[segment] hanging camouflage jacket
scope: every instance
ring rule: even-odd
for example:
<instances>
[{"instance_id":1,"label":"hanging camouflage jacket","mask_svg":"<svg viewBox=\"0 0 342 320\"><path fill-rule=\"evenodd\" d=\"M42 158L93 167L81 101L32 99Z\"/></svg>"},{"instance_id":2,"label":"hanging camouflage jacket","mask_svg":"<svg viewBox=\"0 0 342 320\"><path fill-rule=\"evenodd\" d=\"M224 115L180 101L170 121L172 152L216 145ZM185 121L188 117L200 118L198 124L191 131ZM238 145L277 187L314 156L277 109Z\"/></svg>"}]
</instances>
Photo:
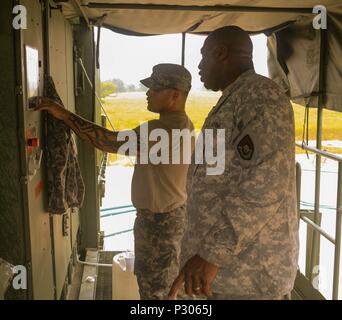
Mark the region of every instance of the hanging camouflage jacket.
<instances>
[{"instance_id":1,"label":"hanging camouflage jacket","mask_svg":"<svg viewBox=\"0 0 342 320\"><path fill-rule=\"evenodd\" d=\"M79 164L77 158L77 150L75 142L70 129L61 121L46 113L45 123L46 137L46 148L47 192L47 211L56 214L63 214L69 208L76 207L80 208L83 203L85 191L84 183L81 174ZM64 106L57 92L52 77L45 77L44 95Z\"/></svg>"}]
</instances>

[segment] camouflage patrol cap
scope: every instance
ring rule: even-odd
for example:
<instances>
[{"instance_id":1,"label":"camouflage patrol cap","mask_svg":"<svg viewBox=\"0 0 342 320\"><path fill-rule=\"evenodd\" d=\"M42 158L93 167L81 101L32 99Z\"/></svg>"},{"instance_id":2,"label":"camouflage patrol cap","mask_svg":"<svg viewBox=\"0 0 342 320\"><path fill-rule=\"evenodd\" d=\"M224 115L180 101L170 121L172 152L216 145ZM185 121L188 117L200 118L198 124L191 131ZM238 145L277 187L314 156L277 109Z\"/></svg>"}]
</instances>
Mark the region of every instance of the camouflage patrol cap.
<instances>
[{"instance_id":1,"label":"camouflage patrol cap","mask_svg":"<svg viewBox=\"0 0 342 320\"><path fill-rule=\"evenodd\" d=\"M180 65L176 64L163 63L154 66L152 71L152 75L149 77L140 81L143 85L149 88L156 90L167 89L172 88L188 92L191 88L191 75L189 71L184 67Z\"/></svg>"}]
</instances>

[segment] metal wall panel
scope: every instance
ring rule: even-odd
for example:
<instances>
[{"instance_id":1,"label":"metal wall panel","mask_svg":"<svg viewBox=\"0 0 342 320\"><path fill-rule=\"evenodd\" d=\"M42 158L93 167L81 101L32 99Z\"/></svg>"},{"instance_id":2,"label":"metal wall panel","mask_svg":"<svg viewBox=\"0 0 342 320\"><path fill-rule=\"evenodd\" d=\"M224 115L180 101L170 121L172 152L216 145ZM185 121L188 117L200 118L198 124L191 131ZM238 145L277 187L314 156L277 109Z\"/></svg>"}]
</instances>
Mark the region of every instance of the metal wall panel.
<instances>
[{"instance_id":1,"label":"metal wall panel","mask_svg":"<svg viewBox=\"0 0 342 320\"><path fill-rule=\"evenodd\" d=\"M75 112L75 101L74 78L74 70L73 47L73 31L72 27L68 21L64 20L65 22L65 41L66 63L66 73L68 82L67 89L67 100L68 108L70 111Z\"/></svg>"},{"instance_id":2,"label":"metal wall panel","mask_svg":"<svg viewBox=\"0 0 342 320\"><path fill-rule=\"evenodd\" d=\"M71 243L70 216L70 209L63 215L54 215L53 220L54 252L55 261L56 279L56 288L57 298L60 298L67 275L68 271L68 266L70 261L71 253ZM64 219L66 219L67 228L64 233L65 226Z\"/></svg>"},{"instance_id":3,"label":"metal wall panel","mask_svg":"<svg viewBox=\"0 0 342 320\"><path fill-rule=\"evenodd\" d=\"M32 258L33 292L34 299L54 299L54 287L52 257L52 251L49 214L44 209L44 183L43 170L39 169L27 185L29 214L30 233ZM41 95L43 88L43 50L42 27L42 12L39 0L22 0L21 4L27 8L27 29L22 31L22 63L24 91L24 102L25 140L27 137L27 132L31 132L41 139L41 113L26 110L26 94L25 85L26 81L25 70L25 44L38 49L39 59L41 63L39 70L40 78L39 92Z\"/></svg>"},{"instance_id":4,"label":"metal wall panel","mask_svg":"<svg viewBox=\"0 0 342 320\"><path fill-rule=\"evenodd\" d=\"M59 10L52 10L49 20L49 45L50 67L50 74L54 80L58 92L66 108L72 111L75 110L73 67L73 45L72 28L66 20ZM53 219L55 267L56 273L56 287L57 297L60 297L64 286L70 260L74 238L73 234L77 233L78 227L79 226L77 213L72 213L69 209L65 215L54 215ZM66 226L67 230L64 230Z\"/></svg>"},{"instance_id":5,"label":"metal wall panel","mask_svg":"<svg viewBox=\"0 0 342 320\"><path fill-rule=\"evenodd\" d=\"M1 75L0 88L0 177L0 257L14 265L25 265L30 259L30 255L26 248L26 239L28 226L25 221L24 189L26 192L26 185L20 185L20 178L22 174L22 170L25 166L25 158L21 163L19 155L25 148L19 144L19 128L23 126L19 106L21 98L17 85L16 70L20 73L20 67L17 67L15 56L21 54L16 50L20 48L20 31L13 28L11 22L14 17L12 13L13 5L13 1L9 0L1 1L0 22L0 41L1 45L0 64ZM23 299L28 298L30 294L30 290L15 290L10 286L6 295L6 299ZM28 287L33 287L29 280Z\"/></svg>"},{"instance_id":6,"label":"metal wall panel","mask_svg":"<svg viewBox=\"0 0 342 320\"><path fill-rule=\"evenodd\" d=\"M74 74L74 70L73 47L73 33L72 26L65 20L65 28L66 44L65 48L66 52L66 69L68 82L67 89L67 99L68 109L73 112L75 112L75 103ZM80 224L79 215L79 208L75 208L70 212L71 224L71 245L72 249L76 244L77 236Z\"/></svg>"},{"instance_id":7,"label":"metal wall panel","mask_svg":"<svg viewBox=\"0 0 342 320\"><path fill-rule=\"evenodd\" d=\"M70 214L71 221L70 219L71 225L71 247L73 248L77 245L76 240L77 242L77 236L80 224L79 209L75 208L73 208Z\"/></svg>"},{"instance_id":8,"label":"metal wall panel","mask_svg":"<svg viewBox=\"0 0 342 320\"><path fill-rule=\"evenodd\" d=\"M84 204L80 211L81 233L81 248L98 248L98 241L100 225L99 216L99 197L98 182L97 151L87 143L83 141L79 141L79 156L80 166L85 184L86 191ZM78 54L82 59L85 67L92 82L94 83L95 75L94 37L93 32L85 23L75 26L75 30L74 35L75 43L78 49ZM85 79L84 89L79 82L78 94L76 97L76 109L78 114L91 121L95 121L98 117L95 115L98 110L94 110L95 101L94 100L94 88L93 90ZM77 79L81 78L81 71L78 67Z\"/></svg>"}]
</instances>

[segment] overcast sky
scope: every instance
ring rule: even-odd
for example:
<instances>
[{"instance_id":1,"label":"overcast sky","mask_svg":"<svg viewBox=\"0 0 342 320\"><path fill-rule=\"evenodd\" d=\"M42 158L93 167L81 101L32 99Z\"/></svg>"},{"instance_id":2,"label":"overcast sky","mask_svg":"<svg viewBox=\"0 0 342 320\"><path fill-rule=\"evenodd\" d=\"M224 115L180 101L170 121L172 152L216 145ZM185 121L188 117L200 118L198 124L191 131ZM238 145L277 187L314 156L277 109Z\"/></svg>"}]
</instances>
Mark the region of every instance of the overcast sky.
<instances>
[{"instance_id":1,"label":"overcast sky","mask_svg":"<svg viewBox=\"0 0 342 320\"><path fill-rule=\"evenodd\" d=\"M109 80L115 78L121 79L127 84L138 84L140 79L145 78L151 74L152 68L155 64L162 63L181 63L181 34L176 34L159 36L139 37L120 35L104 28L101 30L100 53L100 71L101 81ZM186 46L185 67L191 72L193 79L193 89L201 88L202 84L199 79L197 67L201 58L200 52L205 36L199 36L186 34ZM267 64L266 37L262 35L252 37L254 47L253 58L256 72L267 76Z\"/></svg>"}]
</instances>

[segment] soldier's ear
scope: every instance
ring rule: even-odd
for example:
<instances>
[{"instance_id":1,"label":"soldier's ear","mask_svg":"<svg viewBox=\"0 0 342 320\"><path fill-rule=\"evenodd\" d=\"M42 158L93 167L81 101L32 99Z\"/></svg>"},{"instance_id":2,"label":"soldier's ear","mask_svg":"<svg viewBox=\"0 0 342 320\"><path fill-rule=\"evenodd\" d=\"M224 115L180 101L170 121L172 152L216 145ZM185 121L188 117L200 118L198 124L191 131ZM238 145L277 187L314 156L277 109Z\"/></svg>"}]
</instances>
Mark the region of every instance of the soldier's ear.
<instances>
[{"instance_id":1,"label":"soldier's ear","mask_svg":"<svg viewBox=\"0 0 342 320\"><path fill-rule=\"evenodd\" d=\"M219 61L223 61L226 60L229 55L229 49L226 45L222 44L220 44L215 47L213 52L214 54L215 59Z\"/></svg>"},{"instance_id":2,"label":"soldier's ear","mask_svg":"<svg viewBox=\"0 0 342 320\"><path fill-rule=\"evenodd\" d=\"M176 89L172 89L172 98L175 100L179 99L179 98L181 95L180 91Z\"/></svg>"}]
</instances>

